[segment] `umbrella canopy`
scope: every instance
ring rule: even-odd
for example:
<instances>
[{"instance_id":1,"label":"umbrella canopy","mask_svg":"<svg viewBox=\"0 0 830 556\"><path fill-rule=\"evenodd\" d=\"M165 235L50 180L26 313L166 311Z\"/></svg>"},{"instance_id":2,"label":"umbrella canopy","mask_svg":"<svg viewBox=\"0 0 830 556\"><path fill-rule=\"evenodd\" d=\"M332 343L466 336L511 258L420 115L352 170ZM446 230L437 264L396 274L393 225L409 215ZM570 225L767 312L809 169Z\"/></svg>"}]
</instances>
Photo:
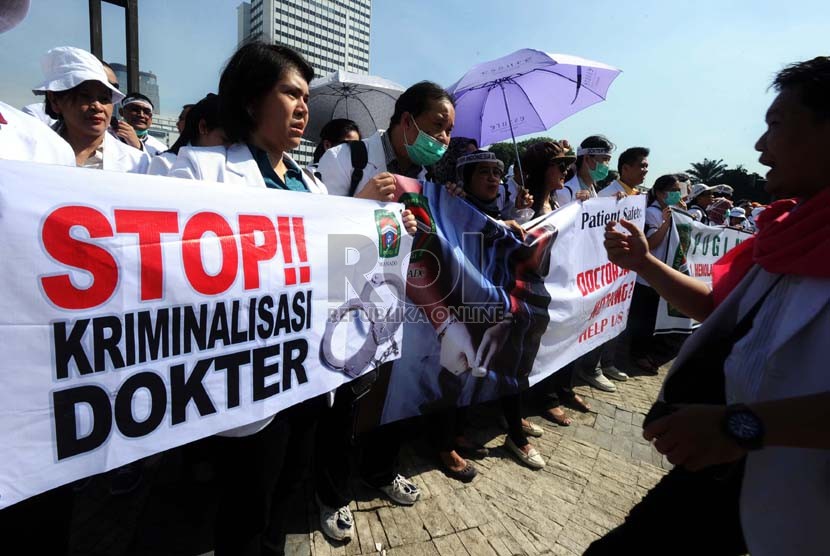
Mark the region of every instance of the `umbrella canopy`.
<instances>
[{"instance_id":1,"label":"umbrella canopy","mask_svg":"<svg viewBox=\"0 0 830 556\"><path fill-rule=\"evenodd\" d=\"M340 70L314 80L310 83L309 90L310 95L309 104L310 119L304 138L315 142L319 141L321 128L332 119L345 118L355 121L364 137L369 136L379 129L385 129L388 125L394 110L395 101L405 89L401 85L379 77L356 74Z\"/></svg>"},{"instance_id":2,"label":"umbrella canopy","mask_svg":"<svg viewBox=\"0 0 830 556\"><path fill-rule=\"evenodd\" d=\"M605 99L609 87L621 70L601 63L570 55L551 54L531 49L522 49L504 57L475 66L447 90L456 101L456 117L453 135L478 139L479 145L487 145L509 138L544 131L575 113Z\"/></svg>"}]
</instances>

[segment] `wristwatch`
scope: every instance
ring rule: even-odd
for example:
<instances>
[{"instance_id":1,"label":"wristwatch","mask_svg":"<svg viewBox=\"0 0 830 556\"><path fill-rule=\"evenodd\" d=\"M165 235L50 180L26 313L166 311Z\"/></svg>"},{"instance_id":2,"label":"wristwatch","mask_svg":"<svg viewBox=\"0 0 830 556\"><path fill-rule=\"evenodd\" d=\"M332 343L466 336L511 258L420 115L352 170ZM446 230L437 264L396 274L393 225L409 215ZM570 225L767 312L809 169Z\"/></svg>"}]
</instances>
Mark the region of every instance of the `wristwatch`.
<instances>
[{"instance_id":1,"label":"wristwatch","mask_svg":"<svg viewBox=\"0 0 830 556\"><path fill-rule=\"evenodd\" d=\"M763 447L763 441L765 432L763 423L759 417L749 408L743 404L734 404L727 407L722 423L724 433L741 447L747 450L757 450Z\"/></svg>"}]
</instances>

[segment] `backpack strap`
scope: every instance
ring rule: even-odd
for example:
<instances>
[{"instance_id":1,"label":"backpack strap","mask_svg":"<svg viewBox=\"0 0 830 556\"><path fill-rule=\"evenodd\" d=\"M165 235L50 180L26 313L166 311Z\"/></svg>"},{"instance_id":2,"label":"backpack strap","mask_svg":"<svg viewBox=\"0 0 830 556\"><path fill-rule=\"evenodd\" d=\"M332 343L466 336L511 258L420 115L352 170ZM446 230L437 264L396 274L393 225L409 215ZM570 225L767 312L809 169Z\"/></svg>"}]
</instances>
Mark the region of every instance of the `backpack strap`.
<instances>
[{"instance_id":1,"label":"backpack strap","mask_svg":"<svg viewBox=\"0 0 830 556\"><path fill-rule=\"evenodd\" d=\"M350 149L352 172L348 196L352 197L364 175L364 170L368 163L368 151L365 143L360 140L347 142Z\"/></svg>"}]
</instances>

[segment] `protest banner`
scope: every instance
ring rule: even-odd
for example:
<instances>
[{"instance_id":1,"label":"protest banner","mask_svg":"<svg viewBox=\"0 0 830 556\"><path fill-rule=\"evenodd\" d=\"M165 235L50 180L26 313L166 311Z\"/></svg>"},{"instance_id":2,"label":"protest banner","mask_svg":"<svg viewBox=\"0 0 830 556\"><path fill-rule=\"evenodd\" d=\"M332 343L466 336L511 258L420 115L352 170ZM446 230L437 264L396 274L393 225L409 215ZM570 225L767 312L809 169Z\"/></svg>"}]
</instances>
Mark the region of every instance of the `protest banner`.
<instances>
[{"instance_id":1,"label":"protest banner","mask_svg":"<svg viewBox=\"0 0 830 556\"><path fill-rule=\"evenodd\" d=\"M410 242L402 230L401 205L149 176L0 161L0 256L5 264L0 280L0 310L4 332L0 348L0 436L5 450L0 462L0 509L54 487L217 433L240 435L239 426L252 430L284 408L323 393L399 354L402 329L383 321L402 286ZM361 318L344 319L346 313L357 313Z\"/></svg>"},{"instance_id":2,"label":"protest banner","mask_svg":"<svg viewBox=\"0 0 830 556\"><path fill-rule=\"evenodd\" d=\"M570 204L525 225L527 236L522 240L504 226L438 186L398 179L402 202L419 216L423 229L435 232L431 236L416 238L408 271L407 298L408 317L403 324L403 352L380 385L386 389L374 392L376 422L388 422L459 405L467 405L507 395L533 385L580 356L610 340L624 330L636 275L609 262L603 244L606 223L624 218L642 227L645 209L643 196L622 199L602 198Z\"/></svg>"},{"instance_id":3,"label":"protest banner","mask_svg":"<svg viewBox=\"0 0 830 556\"><path fill-rule=\"evenodd\" d=\"M743 230L722 226L711 226L700 223L684 211L672 208L672 221L669 233L669 240L665 263L678 271L702 281L711 287L712 281L712 264L752 234ZM699 326L698 322L688 317L661 297L659 302L654 334L679 333L690 333Z\"/></svg>"}]
</instances>

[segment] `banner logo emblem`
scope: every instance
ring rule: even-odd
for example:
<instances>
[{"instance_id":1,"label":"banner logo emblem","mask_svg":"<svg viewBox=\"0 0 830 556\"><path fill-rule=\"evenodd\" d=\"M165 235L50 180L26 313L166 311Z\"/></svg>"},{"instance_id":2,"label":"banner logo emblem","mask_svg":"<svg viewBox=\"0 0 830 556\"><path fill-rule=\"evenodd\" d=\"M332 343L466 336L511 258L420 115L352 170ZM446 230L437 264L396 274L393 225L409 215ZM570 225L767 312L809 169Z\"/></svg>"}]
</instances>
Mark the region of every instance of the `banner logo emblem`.
<instances>
[{"instance_id":1,"label":"banner logo emblem","mask_svg":"<svg viewBox=\"0 0 830 556\"><path fill-rule=\"evenodd\" d=\"M379 256L382 258L390 258L397 257L399 253L401 240L401 229L397 219L393 213L387 210L381 209L376 209L374 215L379 238Z\"/></svg>"}]
</instances>

